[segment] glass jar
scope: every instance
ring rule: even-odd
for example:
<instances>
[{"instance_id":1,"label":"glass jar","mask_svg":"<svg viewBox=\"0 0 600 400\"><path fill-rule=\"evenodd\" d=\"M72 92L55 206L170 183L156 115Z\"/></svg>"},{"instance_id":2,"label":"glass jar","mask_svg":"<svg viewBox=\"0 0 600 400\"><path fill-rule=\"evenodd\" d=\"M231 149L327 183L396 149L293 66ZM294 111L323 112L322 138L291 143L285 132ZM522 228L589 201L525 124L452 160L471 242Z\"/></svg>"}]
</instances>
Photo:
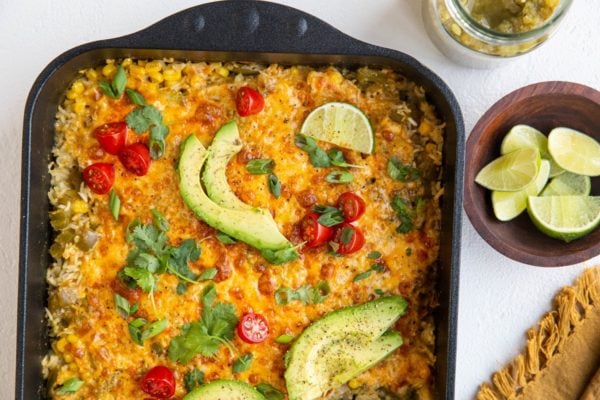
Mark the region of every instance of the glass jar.
<instances>
[{"instance_id":1,"label":"glass jar","mask_svg":"<svg viewBox=\"0 0 600 400\"><path fill-rule=\"evenodd\" d=\"M555 30L571 5L572 0L422 0L424 22L429 35L438 48L449 58L459 64L474 68L491 68L533 50L546 41Z\"/></svg>"}]
</instances>

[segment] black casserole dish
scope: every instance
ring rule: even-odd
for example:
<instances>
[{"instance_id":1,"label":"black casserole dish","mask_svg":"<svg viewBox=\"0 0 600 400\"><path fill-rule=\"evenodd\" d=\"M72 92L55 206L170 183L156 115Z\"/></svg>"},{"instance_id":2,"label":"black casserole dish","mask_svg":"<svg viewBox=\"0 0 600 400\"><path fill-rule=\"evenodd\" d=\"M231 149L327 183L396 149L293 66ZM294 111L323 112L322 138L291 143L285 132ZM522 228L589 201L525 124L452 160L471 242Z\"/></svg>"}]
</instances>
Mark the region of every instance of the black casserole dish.
<instances>
[{"instance_id":1,"label":"black casserole dish","mask_svg":"<svg viewBox=\"0 0 600 400\"><path fill-rule=\"evenodd\" d=\"M377 47L352 39L319 20L296 10L266 2L230 1L196 7L174 15L138 33L120 38L87 44L68 51L57 58L43 71L34 84L27 103L24 125L22 189L22 219L20 259L19 331L18 335L16 399L29 399L42 397L44 383L41 372L41 360L47 351L47 330L44 311L47 295L45 271L51 261L48 253L52 232L48 219L49 205L47 194L50 182L47 166L50 159L54 133L53 122L63 91L81 68L101 63L106 58L156 58L171 57L184 60L229 61L252 61L264 63L359 66L366 65L393 68L425 88L440 116L447 124L444 145L443 183L445 190L442 205L443 218L440 257L439 308L437 314L437 369L436 384L439 398L453 399L456 343L456 327L462 191L464 128L459 108L451 91L438 77L411 57L401 53Z\"/></svg>"}]
</instances>

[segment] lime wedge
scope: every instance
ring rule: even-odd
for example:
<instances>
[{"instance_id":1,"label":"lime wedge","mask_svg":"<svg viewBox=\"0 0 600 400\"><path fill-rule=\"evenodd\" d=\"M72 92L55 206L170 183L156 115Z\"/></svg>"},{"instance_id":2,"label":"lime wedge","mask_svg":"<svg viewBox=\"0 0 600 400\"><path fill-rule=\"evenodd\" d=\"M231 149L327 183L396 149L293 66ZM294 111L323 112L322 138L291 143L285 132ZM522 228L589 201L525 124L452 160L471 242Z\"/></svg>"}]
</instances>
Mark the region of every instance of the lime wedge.
<instances>
[{"instance_id":1,"label":"lime wedge","mask_svg":"<svg viewBox=\"0 0 600 400\"><path fill-rule=\"evenodd\" d=\"M568 242L583 236L597 227L600 223L600 197L580 196L549 196L545 197L528 197L528 212L531 219L538 229L539 229L548 236Z\"/></svg>"},{"instance_id":2,"label":"lime wedge","mask_svg":"<svg viewBox=\"0 0 600 400\"><path fill-rule=\"evenodd\" d=\"M548 140L548 148L550 153L559 166L566 170L577 174L591 176L596 176L600 175L600 144L591 137L585 134L569 128L560 127L552 130L549 135Z\"/></svg>"},{"instance_id":3,"label":"lime wedge","mask_svg":"<svg viewBox=\"0 0 600 400\"><path fill-rule=\"evenodd\" d=\"M569 172L565 172L564 174L552 179L545 189L542 191L541 196L558 196L581 195L586 196L590 194L591 188L591 180L589 176L580 175Z\"/></svg>"},{"instance_id":4,"label":"lime wedge","mask_svg":"<svg viewBox=\"0 0 600 400\"><path fill-rule=\"evenodd\" d=\"M550 161L550 177L554 177L559 175L565 171L552 159L552 157L548 150L548 138L540 131L528 125L515 125L504 138L501 145L501 154L506 154L525 147L532 147L538 149L542 158Z\"/></svg>"},{"instance_id":5,"label":"lime wedge","mask_svg":"<svg viewBox=\"0 0 600 400\"><path fill-rule=\"evenodd\" d=\"M331 102L322 105L313 110L306 118L301 128L301 133L308 136L346 148L368 154L372 153L374 149L374 135L372 127L366 115L358 108L348 103L336 102Z\"/></svg>"},{"instance_id":6,"label":"lime wedge","mask_svg":"<svg viewBox=\"0 0 600 400\"><path fill-rule=\"evenodd\" d=\"M528 147L511 152L496 159L484 167L477 175L475 181L486 188L491 190L504 191L518 191L523 189L529 184L533 182L539 171L541 161L539 151L534 148Z\"/></svg>"},{"instance_id":7,"label":"lime wedge","mask_svg":"<svg viewBox=\"0 0 600 400\"><path fill-rule=\"evenodd\" d=\"M527 207L527 200L529 196L537 196L546 184L549 178L550 168L550 162L542 159L539 172L535 180L520 191L510 192L492 191L492 203L495 216L501 221L508 221L520 215Z\"/></svg>"}]
</instances>

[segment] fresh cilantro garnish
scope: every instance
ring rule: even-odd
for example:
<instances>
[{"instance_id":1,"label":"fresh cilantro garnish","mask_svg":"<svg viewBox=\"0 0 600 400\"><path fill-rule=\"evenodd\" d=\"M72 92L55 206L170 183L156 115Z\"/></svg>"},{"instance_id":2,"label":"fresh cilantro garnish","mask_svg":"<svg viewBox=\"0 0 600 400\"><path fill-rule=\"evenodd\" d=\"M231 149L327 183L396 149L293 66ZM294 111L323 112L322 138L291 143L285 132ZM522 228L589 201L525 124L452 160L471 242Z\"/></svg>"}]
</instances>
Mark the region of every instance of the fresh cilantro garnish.
<instances>
[{"instance_id":1,"label":"fresh cilantro garnish","mask_svg":"<svg viewBox=\"0 0 600 400\"><path fill-rule=\"evenodd\" d=\"M295 290L287 287L282 287L276 290L275 295L275 300L278 305L286 305L293 301L300 301L304 304L318 304L323 302L330 293L330 287L328 281L323 280L318 283L314 287L308 284L302 286Z\"/></svg>"},{"instance_id":2,"label":"fresh cilantro garnish","mask_svg":"<svg viewBox=\"0 0 600 400\"><path fill-rule=\"evenodd\" d=\"M246 353L238 358L234 363L232 367L232 371L235 375L236 374L247 371L250 367L253 360L253 354L251 353Z\"/></svg>"},{"instance_id":3,"label":"fresh cilantro garnish","mask_svg":"<svg viewBox=\"0 0 600 400\"><path fill-rule=\"evenodd\" d=\"M230 341L234 336L235 328L238 322L234 305L229 303L214 303L216 296L216 291L215 287L212 283L203 290L202 299L202 312L200 321L193 322L184 326L180 335L172 339L169 347L168 354L170 360L185 364L191 360L196 354L200 354L205 357L213 357L217 352L222 344L234 352L233 347Z\"/></svg>"},{"instance_id":4,"label":"fresh cilantro garnish","mask_svg":"<svg viewBox=\"0 0 600 400\"><path fill-rule=\"evenodd\" d=\"M346 161L343 153L340 149L336 148L331 148L327 153L331 163L334 166L345 168L363 168L360 166L356 165L347 163L347 161Z\"/></svg>"},{"instance_id":5,"label":"fresh cilantro garnish","mask_svg":"<svg viewBox=\"0 0 600 400\"><path fill-rule=\"evenodd\" d=\"M322 225L329 227L337 225L344 221L344 217L342 213L338 208L331 206L322 206L318 205L313 207L313 211L319 214L318 222Z\"/></svg>"},{"instance_id":6,"label":"fresh cilantro garnish","mask_svg":"<svg viewBox=\"0 0 600 400\"><path fill-rule=\"evenodd\" d=\"M328 174L325 178L326 181L330 183L334 183L338 184L345 183L349 183L353 181L354 180L354 176L350 172L346 171L341 171L337 170L339 171L333 171Z\"/></svg>"},{"instance_id":7,"label":"fresh cilantro garnish","mask_svg":"<svg viewBox=\"0 0 600 400\"><path fill-rule=\"evenodd\" d=\"M146 101L142 94L141 94L135 90L131 89L126 89L126 93L128 97L132 103L138 106L143 106L147 105Z\"/></svg>"},{"instance_id":8,"label":"fresh cilantro garnish","mask_svg":"<svg viewBox=\"0 0 600 400\"><path fill-rule=\"evenodd\" d=\"M261 383L257 385L256 384L255 389L264 396L266 400L283 400L285 397L282 392L281 392L269 384L265 383Z\"/></svg>"},{"instance_id":9,"label":"fresh cilantro garnish","mask_svg":"<svg viewBox=\"0 0 600 400\"><path fill-rule=\"evenodd\" d=\"M198 280L201 281L211 280L214 279L218 272L217 268L212 267L214 268L209 268L205 270L198 276Z\"/></svg>"},{"instance_id":10,"label":"fresh cilantro garnish","mask_svg":"<svg viewBox=\"0 0 600 400\"><path fill-rule=\"evenodd\" d=\"M382 296L386 293L383 290L378 288L374 290L374 293L379 296Z\"/></svg>"},{"instance_id":11,"label":"fresh cilantro garnish","mask_svg":"<svg viewBox=\"0 0 600 400\"><path fill-rule=\"evenodd\" d=\"M287 344L293 341L294 337L294 336L287 334L283 334L278 337L274 340L278 343L285 344Z\"/></svg>"},{"instance_id":12,"label":"fresh cilantro garnish","mask_svg":"<svg viewBox=\"0 0 600 400\"><path fill-rule=\"evenodd\" d=\"M355 234L355 232L353 228L348 227L344 227L341 232L340 235L340 240L341 244L348 245L352 240Z\"/></svg>"},{"instance_id":13,"label":"fresh cilantro garnish","mask_svg":"<svg viewBox=\"0 0 600 400\"><path fill-rule=\"evenodd\" d=\"M393 157L388 161L387 168L387 173L392 179L404 182L417 180L419 177L419 173L418 169L408 165L403 164L397 157Z\"/></svg>"},{"instance_id":14,"label":"fresh cilantro garnish","mask_svg":"<svg viewBox=\"0 0 600 400\"><path fill-rule=\"evenodd\" d=\"M128 300L116 293L115 292L114 298L115 304L118 312L125 318L126 318L136 313L138 309L138 304L131 306Z\"/></svg>"},{"instance_id":15,"label":"fresh cilantro garnish","mask_svg":"<svg viewBox=\"0 0 600 400\"><path fill-rule=\"evenodd\" d=\"M144 292L149 293L153 293L155 289L157 279L150 270L138 267L125 267L124 270L125 275L126 275L134 280L137 286L139 286Z\"/></svg>"},{"instance_id":16,"label":"fresh cilantro garnish","mask_svg":"<svg viewBox=\"0 0 600 400\"><path fill-rule=\"evenodd\" d=\"M237 241L226 234L221 232L217 232L216 237L221 243L226 244L235 244Z\"/></svg>"},{"instance_id":17,"label":"fresh cilantro garnish","mask_svg":"<svg viewBox=\"0 0 600 400\"><path fill-rule=\"evenodd\" d=\"M75 378L71 378L66 381L56 389L55 393L58 395L65 395L77 392L83 385L84 383L82 380L77 377L73 377Z\"/></svg>"},{"instance_id":18,"label":"fresh cilantro garnish","mask_svg":"<svg viewBox=\"0 0 600 400\"><path fill-rule=\"evenodd\" d=\"M316 140L308 136L301 134L296 134L295 139L295 145L303 150L308 154L310 161L313 166L318 168L329 167L331 166L331 162L329 157L326 151L321 148L317 145Z\"/></svg>"},{"instance_id":19,"label":"fresh cilantro garnish","mask_svg":"<svg viewBox=\"0 0 600 400\"><path fill-rule=\"evenodd\" d=\"M279 180L275 174L271 173L268 176L268 183L270 192L272 193L275 198L279 198L281 194L281 184Z\"/></svg>"},{"instance_id":20,"label":"fresh cilantro garnish","mask_svg":"<svg viewBox=\"0 0 600 400\"><path fill-rule=\"evenodd\" d=\"M121 203L121 202L119 197L114 189L111 189L109 196L109 208L113 217L117 222L119 218Z\"/></svg>"},{"instance_id":21,"label":"fresh cilantro garnish","mask_svg":"<svg viewBox=\"0 0 600 400\"><path fill-rule=\"evenodd\" d=\"M267 174L272 172L275 164L272 159L254 159L249 161L246 165L246 170L251 174L256 175Z\"/></svg>"},{"instance_id":22,"label":"fresh cilantro garnish","mask_svg":"<svg viewBox=\"0 0 600 400\"><path fill-rule=\"evenodd\" d=\"M277 265L292 261L298 258L298 254L296 251L296 246L291 248L287 248L279 250L275 250L265 249L261 251L261 254L265 260L272 264Z\"/></svg>"},{"instance_id":23,"label":"fresh cilantro garnish","mask_svg":"<svg viewBox=\"0 0 600 400\"><path fill-rule=\"evenodd\" d=\"M120 64L111 82L103 81L99 82L99 86L103 93L109 97L115 99L120 98L124 92L127 81L127 77L125 71Z\"/></svg>"},{"instance_id":24,"label":"fresh cilantro garnish","mask_svg":"<svg viewBox=\"0 0 600 400\"><path fill-rule=\"evenodd\" d=\"M184 282L179 282L176 288L176 293L179 295L183 295L187 290L187 284Z\"/></svg>"},{"instance_id":25,"label":"fresh cilantro garnish","mask_svg":"<svg viewBox=\"0 0 600 400\"><path fill-rule=\"evenodd\" d=\"M151 338L161 333L165 329L168 324L167 319L162 319L151 323L147 323L146 319L140 318L136 318L128 324L128 328L132 339L135 343L139 345L143 345L143 341Z\"/></svg>"},{"instance_id":26,"label":"fresh cilantro garnish","mask_svg":"<svg viewBox=\"0 0 600 400\"><path fill-rule=\"evenodd\" d=\"M372 259L373 260L378 259L383 255L380 252L376 251L371 251L367 256L368 259Z\"/></svg>"},{"instance_id":27,"label":"fresh cilantro garnish","mask_svg":"<svg viewBox=\"0 0 600 400\"><path fill-rule=\"evenodd\" d=\"M165 125L164 125L161 112L153 106L149 105L145 105L132 110L126 117L127 125L138 134L150 131L149 140L149 148L152 159L157 159L161 157L165 149L165 139L169 132L169 128Z\"/></svg>"},{"instance_id":28,"label":"fresh cilantro garnish","mask_svg":"<svg viewBox=\"0 0 600 400\"><path fill-rule=\"evenodd\" d=\"M186 373L184 377L184 382L186 390L189 392L198 386L202 385L204 382L204 375L203 371L194 368Z\"/></svg>"},{"instance_id":29,"label":"fresh cilantro garnish","mask_svg":"<svg viewBox=\"0 0 600 400\"><path fill-rule=\"evenodd\" d=\"M357 282L365 279L371 276L373 272L376 272L381 273L385 272L385 266L382 264L377 263L372 265L370 269L364 272L358 274L353 278L353 282Z\"/></svg>"},{"instance_id":30,"label":"fresh cilantro garnish","mask_svg":"<svg viewBox=\"0 0 600 400\"><path fill-rule=\"evenodd\" d=\"M392 209L395 211L397 216L400 221L400 225L395 229L399 233L407 233L415 229L413 222L413 211L406 200L397 195L395 195L392 200L391 205Z\"/></svg>"}]
</instances>

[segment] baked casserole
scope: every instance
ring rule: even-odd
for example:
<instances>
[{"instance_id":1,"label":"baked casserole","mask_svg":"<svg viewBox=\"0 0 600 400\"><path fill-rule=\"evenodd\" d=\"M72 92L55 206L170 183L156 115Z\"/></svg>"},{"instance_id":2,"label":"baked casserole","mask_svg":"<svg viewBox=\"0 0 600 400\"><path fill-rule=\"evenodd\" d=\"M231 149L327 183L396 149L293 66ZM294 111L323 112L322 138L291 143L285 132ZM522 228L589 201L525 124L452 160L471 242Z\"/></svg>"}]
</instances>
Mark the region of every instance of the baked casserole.
<instances>
[{"instance_id":1,"label":"baked casserole","mask_svg":"<svg viewBox=\"0 0 600 400\"><path fill-rule=\"evenodd\" d=\"M391 69L268 65L249 63L216 63L126 59L107 61L105 65L83 70L69 88L57 115L49 197L54 208L49 218L56 233L51 250L54 261L46 276L50 287L47 313L52 337L51 352L43 360L50 399L228 398L285 399L433 399L435 329L432 314L437 304L435 288L440 228L441 173L444 126L422 88ZM336 140L318 140L305 130L310 114L327 106L364 118L362 127L372 134L372 148L358 152ZM384 327L374 327L369 320L388 307L395 310ZM208 394L211 382L220 384L221 395ZM376 347L384 337L389 348Z\"/></svg>"}]
</instances>

